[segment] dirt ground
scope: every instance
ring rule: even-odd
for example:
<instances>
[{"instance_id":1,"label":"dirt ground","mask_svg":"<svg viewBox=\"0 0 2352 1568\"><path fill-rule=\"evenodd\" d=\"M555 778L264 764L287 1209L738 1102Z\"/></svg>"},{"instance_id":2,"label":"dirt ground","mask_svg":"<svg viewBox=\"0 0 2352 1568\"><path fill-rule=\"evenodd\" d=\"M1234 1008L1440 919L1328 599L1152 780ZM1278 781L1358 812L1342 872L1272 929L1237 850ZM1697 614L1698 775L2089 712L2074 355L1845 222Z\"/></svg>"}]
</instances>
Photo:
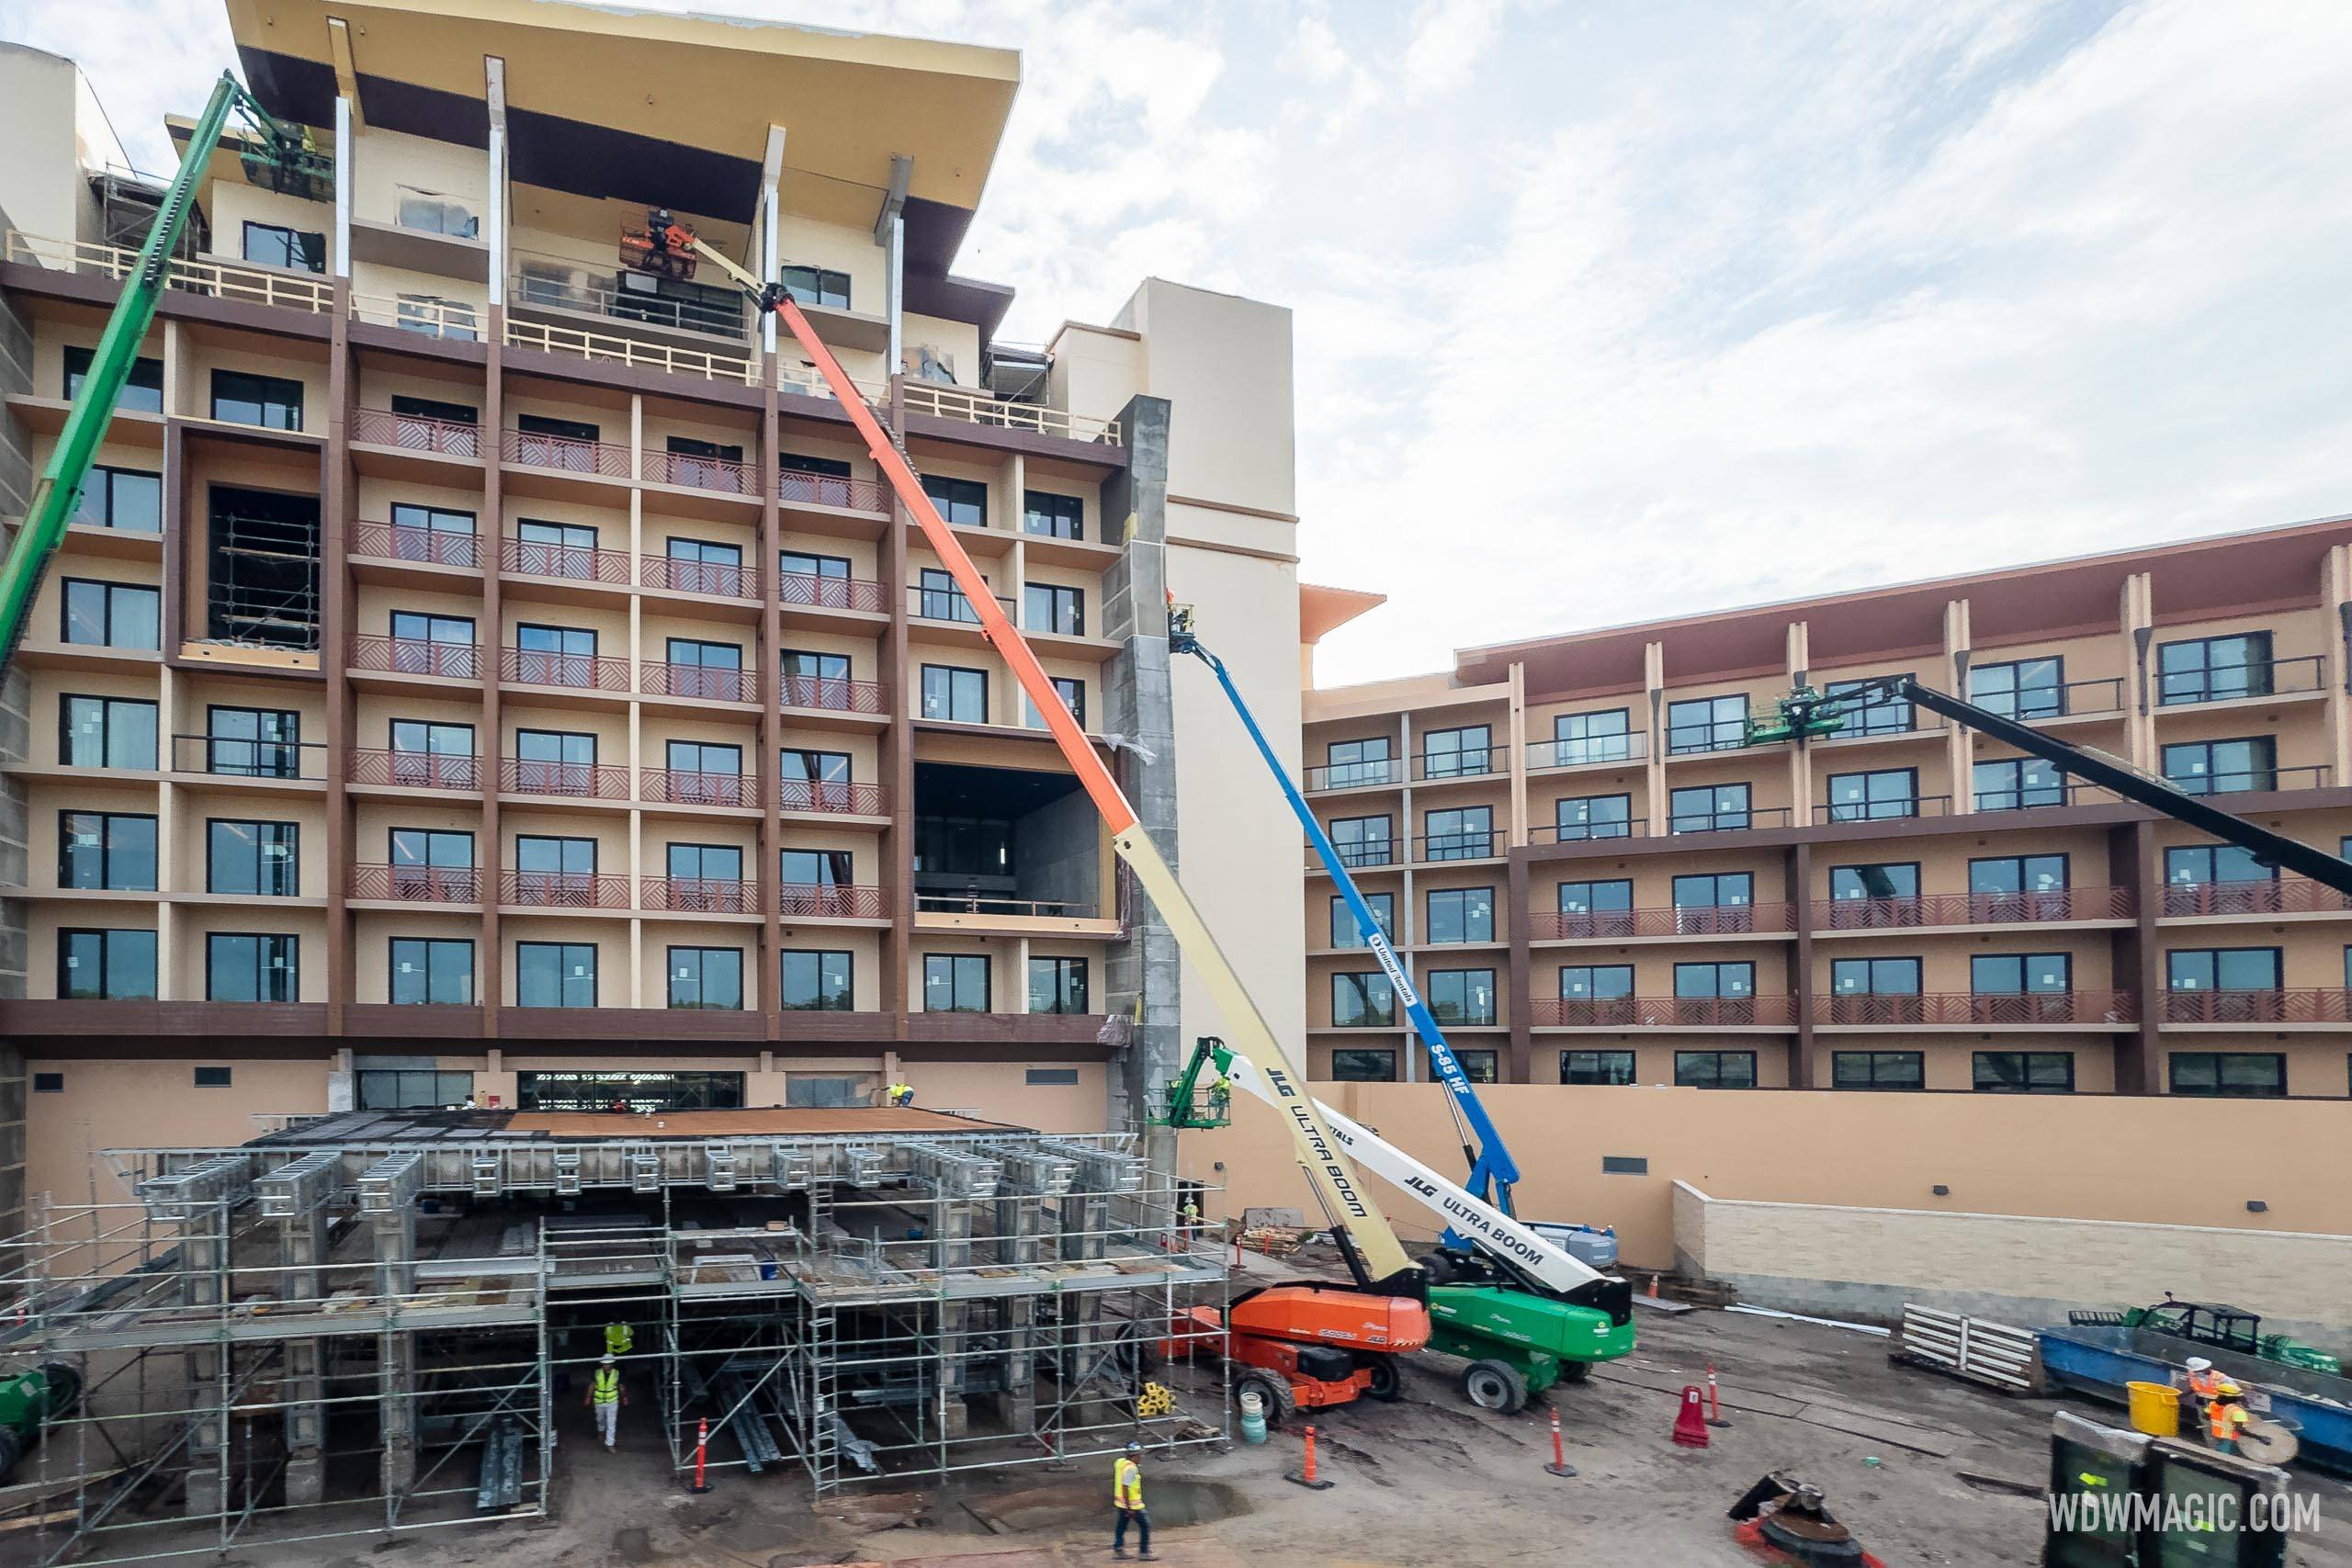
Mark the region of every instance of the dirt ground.
<instances>
[{"instance_id":1,"label":"dirt ground","mask_svg":"<svg viewBox=\"0 0 2352 1568\"><path fill-rule=\"evenodd\" d=\"M2052 1400L2015 1399L1888 1362L1886 1339L1836 1328L1699 1310L1672 1319L1644 1312L1640 1351L1558 1395L1575 1479L1551 1478L1547 1408L1503 1418L1468 1406L1451 1380L1461 1364L1428 1355L1412 1361L1405 1401L1327 1411L1317 1428L1329 1492L1308 1492L1282 1479L1299 1465L1303 1438L1294 1426L1261 1446L1188 1450L1145 1464L1159 1558L1193 1568L1329 1568L1379 1564L1740 1564L1753 1562L1731 1546L1724 1510L1768 1469L1785 1469L1825 1488L1831 1506L1889 1568L2038 1563L2042 1505L1996 1483L2037 1489L2045 1471ZM584 1410L565 1409L554 1521L532 1526L462 1527L379 1545L365 1538L293 1548L241 1547L234 1561L273 1567L496 1564L498 1568L798 1568L807 1563L877 1562L924 1568L1033 1568L1108 1561L1108 1461L1058 1475L1035 1469L989 1472L943 1491L846 1491L845 1501L813 1512L797 1474L718 1473L713 1493L693 1497L674 1483L650 1419L626 1421L621 1448L609 1455L593 1441ZM2352 1487L2299 1471L2296 1484L2321 1496L2324 1525L2290 1552L2300 1568L2352 1568ZM1713 1361L1731 1423L1702 1451L1669 1441L1680 1385L1702 1381Z\"/></svg>"}]
</instances>

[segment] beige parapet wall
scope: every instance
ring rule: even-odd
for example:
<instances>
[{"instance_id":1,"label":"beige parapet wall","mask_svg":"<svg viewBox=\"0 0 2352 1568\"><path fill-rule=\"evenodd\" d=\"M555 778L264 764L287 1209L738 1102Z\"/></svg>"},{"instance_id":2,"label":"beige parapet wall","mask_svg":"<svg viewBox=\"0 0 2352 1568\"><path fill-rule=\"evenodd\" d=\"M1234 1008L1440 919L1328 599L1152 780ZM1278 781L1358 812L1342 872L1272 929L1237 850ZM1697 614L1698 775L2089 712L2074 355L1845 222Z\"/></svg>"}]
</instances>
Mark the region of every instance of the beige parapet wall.
<instances>
[{"instance_id":1,"label":"beige parapet wall","mask_svg":"<svg viewBox=\"0 0 2352 1568\"><path fill-rule=\"evenodd\" d=\"M1736 1286L1745 1300L1792 1310L1892 1320L1907 1302L2032 1326L2060 1321L2073 1306L2145 1305L2165 1297L2231 1303L2261 1314L2266 1329L2316 1337L2331 1348L2352 1326L2352 1236L2051 1217L1719 1200L1678 1180L1672 1197L1678 1268Z\"/></svg>"}]
</instances>

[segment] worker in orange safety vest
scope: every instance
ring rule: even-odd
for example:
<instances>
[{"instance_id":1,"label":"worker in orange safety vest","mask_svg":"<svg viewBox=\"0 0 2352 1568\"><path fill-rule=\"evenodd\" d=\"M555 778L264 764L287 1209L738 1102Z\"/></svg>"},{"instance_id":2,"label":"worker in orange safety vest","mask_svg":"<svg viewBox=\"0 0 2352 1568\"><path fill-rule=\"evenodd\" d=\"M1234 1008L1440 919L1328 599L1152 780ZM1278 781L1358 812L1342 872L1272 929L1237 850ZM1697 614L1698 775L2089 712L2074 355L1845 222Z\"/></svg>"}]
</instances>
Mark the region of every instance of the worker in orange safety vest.
<instances>
[{"instance_id":1,"label":"worker in orange safety vest","mask_svg":"<svg viewBox=\"0 0 2352 1568\"><path fill-rule=\"evenodd\" d=\"M2186 1387L2191 1402L2190 1410L2200 1420L2206 1407L2215 1396L2223 1377L2209 1359L2199 1357L2190 1357L2186 1363Z\"/></svg>"},{"instance_id":2,"label":"worker in orange safety vest","mask_svg":"<svg viewBox=\"0 0 2352 1568\"><path fill-rule=\"evenodd\" d=\"M2222 1453L2234 1454L2238 1452L2237 1436L2252 1417L2244 1402L2244 1391L2233 1382L2224 1380L2219 1383L2214 1399L2206 1409L2209 1435L2214 1449Z\"/></svg>"}]
</instances>

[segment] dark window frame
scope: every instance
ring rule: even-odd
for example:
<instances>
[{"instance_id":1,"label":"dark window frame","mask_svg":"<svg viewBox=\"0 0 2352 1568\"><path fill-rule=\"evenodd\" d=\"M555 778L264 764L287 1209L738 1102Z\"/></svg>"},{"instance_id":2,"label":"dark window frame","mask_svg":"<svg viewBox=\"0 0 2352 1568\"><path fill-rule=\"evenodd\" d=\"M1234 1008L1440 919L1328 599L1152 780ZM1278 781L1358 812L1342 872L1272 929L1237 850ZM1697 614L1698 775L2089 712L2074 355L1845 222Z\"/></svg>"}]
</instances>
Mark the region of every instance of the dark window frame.
<instances>
[{"instance_id":1,"label":"dark window frame","mask_svg":"<svg viewBox=\"0 0 2352 1568\"><path fill-rule=\"evenodd\" d=\"M164 752L159 700L155 699L61 691L58 694L58 759L60 766L92 770L157 771ZM146 709L148 759L144 763L119 762L113 760L116 742L116 709ZM86 703L98 705L95 728L99 761L80 761L75 758L77 736L74 704Z\"/></svg>"},{"instance_id":2,"label":"dark window frame","mask_svg":"<svg viewBox=\"0 0 2352 1568\"><path fill-rule=\"evenodd\" d=\"M855 1011L855 953L850 950L784 947L778 950L778 1007L784 1011ZM814 985L808 989L808 1000L794 1000L796 992L785 971L788 961L806 959L812 963ZM832 960L839 960L840 984L837 993L828 988L828 968Z\"/></svg>"},{"instance_id":3,"label":"dark window frame","mask_svg":"<svg viewBox=\"0 0 2352 1568\"><path fill-rule=\"evenodd\" d=\"M599 1005L601 979L601 945L595 942L519 940L515 941L515 1006L542 1010L595 1007ZM534 955L553 953L558 971L555 977L557 1000L549 1002L526 1000L524 987L526 950ZM587 1001L567 1000L566 994L577 977L566 972L576 951L584 951L588 955L586 981Z\"/></svg>"},{"instance_id":4,"label":"dark window frame","mask_svg":"<svg viewBox=\"0 0 2352 1568\"><path fill-rule=\"evenodd\" d=\"M1757 1051L1710 1049L1705 1050L1678 1050L1674 1053L1673 1079L1674 1086L1712 1089L1757 1088ZM1745 1063L1744 1079L1736 1072L1727 1080L1723 1070L1727 1063ZM1703 1060L1711 1069L1703 1074L1697 1070Z\"/></svg>"},{"instance_id":5,"label":"dark window frame","mask_svg":"<svg viewBox=\"0 0 2352 1568\"><path fill-rule=\"evenodd\" d=\"M1831 1087L1836 1089L1897 1092L1925 1090L1924 1052L1916 1050L1833 1051L1831 1066ZM1862 1063L1867 1081L1848 1081L1846 1063ZM1894 1068L1898 1081L1884 1081L1886 1069Z\"/></svg>"},{"instance_id":6,"label":"dark window frame","mask_svg":"<svg viewBox=\"0 0 2352 1568\"><path fill-rule=\"evenodd\" d=\"M1631 1050L1608 1050L1579 1048L1563 1048L1559 1054L1559 1081L1563 1084L1578 1084L1617 1087L1632 1086L1638 1080L1636 1053ZM1577 1075L1577 1058L1588 1059L1582 1077Z\"/></svg>"},{"instance_id":7,"label":"dark window frame","mask_svg":"<svg viewBox=\"0 0 2352 1568\"><path fill-rule=\"evenodd\" d=\"M288 1003L300 1001L300 934L232 931L209 931L205 933L205 995L207 1000L245 1000L272 1003ZM253 997L224 998L220 995L220 957L216 944L247 940L255 943L253 958L254 980Z\"/></svg>"},{"instance_id":8,"label":"dark window frame","mask_svg":"<svg viewBox=\"0 0 2352 1568\"><path fill-rule=\"evenodd\" d=\"M478 956L474 938L403 936L395 934L387 937L387 1000L392 1005L477 1006L478 991ZM458 1000L436 1000L432 993L435 971L433 961L436 949L461 945L465 950L464 997ZM422 975L422 996L404 1002L399 998L400 950L403 943L419 944L423 968L414 972Z\"/></svg>"},{"instance_id":9,"label":"dark window frame","mask_svg":"<svg viewBox=\"0 0 2352 1568\"><path fill-rule=\"evenodd\" d=\"M59 928L55 933L56 996L62 1000L155 1000L159 986L159 935L154 928L100 928L71 926ZM114 993L112 973L118 961L114 949L117 938L144 938L147 983L145 991L119 995ZM81 937L97 937L99 986L96 997L76 997L68 976L76 970L72 964L71 939Z\"/></svg>"},{"instance_id":10,"label":"dark window frame","mask_svg":"<svg viewBox=\"0 0 2352 1568\"><path fill-rule=\"evenodd\" d=\"M305 386L300 379L242 370L216 367L210 372L209 416L217 422L299 433L303 430ZM246 419L221 412L224 404L250 404L255 412L255 418Z\"/></svg>"},{"instance_id":11,"label":"dark window frame","mask_svg":"<svg viewBox=\"0 0 2352 1568\"><path fill-rule=\"evenodd\" d=\"M2003 1093L2072 1093L2076 1091L2075 1053L2072 1051L1998 1049L1973 1051L1972 1057L1972 1086L1974 1092ZM2063 1083L2036 1082L2036 1066L2063 1063ZM1997 1069L2001 1063L2014 1063L2014 1073L2003 1073Z\"/></svg>"},{"instance_id":12,"label":"dark window frame","mask_svg":"<svg viewBox=\"0 0 2352 1568\"><path fill-rule=\"evenodd\" d=\"M2167 1059L2167 1092L2176 1095L2201 1098L2284 1098L2288 1095L2286 1053L2241 1051L2171 1051ZM2233 1060L2247 1063L2259 1061L2275 1064L2275 1089L2244 1084L2233 1085L2225 1081L2228 1063ZM2183 1063L2211 1064L2213 1077L2211 1087L2183 1084Z\"/></svg>"}]
</instances>

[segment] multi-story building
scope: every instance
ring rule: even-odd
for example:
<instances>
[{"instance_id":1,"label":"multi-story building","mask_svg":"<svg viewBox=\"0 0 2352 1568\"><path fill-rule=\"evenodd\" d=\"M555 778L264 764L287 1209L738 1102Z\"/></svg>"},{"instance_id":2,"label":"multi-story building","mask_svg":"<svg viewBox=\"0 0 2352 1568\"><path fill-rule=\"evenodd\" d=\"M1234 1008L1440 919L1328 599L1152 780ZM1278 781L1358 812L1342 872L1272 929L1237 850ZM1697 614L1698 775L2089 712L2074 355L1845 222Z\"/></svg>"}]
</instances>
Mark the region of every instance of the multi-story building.
<instances>
[{"instance_id":1,"label":"multi-story building","mask_svg":"<svg viewBox=\"0 0 2352 1568\"><path fill-rule=\"evenodd\" d=\"M1749 745L1747 727L1800 682L1823 688L1900 672L2119 758L2333 852L2352 842L2346 626L2352 625L2352 523L2337 520L1959 578L1461 650L1447 673L1306 694L1304 750L1307 793L1473 1074L1507 1082L2345 1097L2352 1082L2352 901L1904 703L1875 702L1826 740ZM1424 1055L1310 852L1305 878L1307 1005L1316 1073L1334 1079L1426 1077ZM1309 640L1377 602L1308 589Z\"/></svg>"},{"instance_id":2,"label":"multi-story building","mask_svg":"<svg viewBox=\"0 0 2352 1568\"><path fill-rule=\"evenodd\" d=\"M1094 813L1008 671L800 352L721 277L659 276L618 264L622 232L660 205L752 272L785 282L886 420L1088 730L1102 736L1150 828L1193 865L1279 863L1295 832L1274 798L1178 818L1179 720L1209 695L1171 695L1163 635L1166 589L1221 601L1257 640L1230 649L1295 722L1288 312L1151 280L1107 327L1068 323L1042 348L998 341L1012 291L951 272L1016 94L1018 56L964 45L488 0L469 6L231 4L244 80L312 149L290 169L231 139L211 153L189 240L9 680L6 741L6 935L0 1024L29 1083L32 1184L80 1190L82 1151L192 1116L216 1138L254 1114L487 1100L521 1106L856 1104L900 1076L931 1105L970 1106L1046 1129L1117 1125L1183 1032L1173 947L1124 884ZM12 48L0 98L52 105L50 138L0 177L0 205L40 220L9 227L0 284L10 523L51 450L159 189L65 128L88 92L69 62ZM1286 909L1228 896L1246 962L1285 978Z\"/></svg>"}]
</instances>

